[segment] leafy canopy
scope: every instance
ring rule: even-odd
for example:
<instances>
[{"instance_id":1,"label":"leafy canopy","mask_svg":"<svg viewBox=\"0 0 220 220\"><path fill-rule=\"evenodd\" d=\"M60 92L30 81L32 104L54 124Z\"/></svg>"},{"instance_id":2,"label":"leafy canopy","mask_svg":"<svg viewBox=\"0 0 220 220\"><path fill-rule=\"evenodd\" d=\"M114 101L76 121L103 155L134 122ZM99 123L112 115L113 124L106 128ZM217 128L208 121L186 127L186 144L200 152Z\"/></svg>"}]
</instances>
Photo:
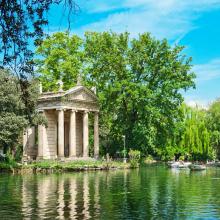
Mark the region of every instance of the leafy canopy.
<instances>
[{"instance_id":1,"label":"leafy canopy","mask_svg":"<svg viewBox=\"0 0 220 220\"><path fill-rule=\"evenodd\" d=\"M218 158L220 158L220 99L217 99L216 101L212 103L208 110L207 114L207 118L208 128L211 132L211 143L213 147L216 151Z\"/></svg>"},{"instance_id":2,"label":"leafy canopy","mask_svg":"<svg viewBox=\"0 0 220 220\"><path fill-rule=\"evenodd\" d=\"M57 90L56 84L59 79L63 81L66 89L75 85L77 76L80 72L85 85L91 88L95 85L100 102L101 122L101 137L103 150L113 153L122 145L122 135L126 135L126 147L139 149L146 153L150 153L154 152L156 147L165 145L168 135L173 131L175 122L181 119L180 108L183 101L182 91L194 86L194 79L195 75L191 71L191 58L186 57L183 53L184 47L180 46L171 47L166 40L159 41L154 38L148 33L140 34L138 38L130 38L127 32L120 34L109 32L98 33L94 32L87 32L83 38L65 33L57 33L45 39L37 51L40 58L37 60L39 73L45 90Z\"/></svg>"},{"instance_id":3,"label":"leafy canopy","mask_svg":"<svg viewBox=\"0 0 220 220\"><path fill-rule=\"evenodd\" d=\"M32 96L29 92L31 89L27 86L30 86L29 80L34 74L34 65L33 58L34 54L33 49L35 46L40 44L44 36L45 36L44 29L48 22L48 18L47 14L52 6L57 5L64 6L68 13L68 24L70 24L70 20L72 13L74 13L78 10L78 6L74 0L1 0L0 7L0 66L5 69L9 69L11 73L19 79L18 83L20 84L21 93L20 93L22 102L25 106L25 112L31 124L32 122L31 114L32 116L34 112L34 105L29 102Z\"/></svg>"},{"instance_id":4,"label":"leafy canopy","mask_svg":"<svg viewBox=\"0 0 220 220\"><path fill-rule=\"evenodd\" d=\"M24 104L21 99L21 89L17 78L8 71L0 70L0 129L0 147L7 151L8 149L13 150L19 142L19 138L22 134L25 128L30 124L26 113L26 109ZM31 104L32 102L36 109L36 102L38 95L38 90L36 82L32 80L29 87L29 94L31 94L29 101ZM45 120L35 111L31 117L34 119L32 125L40 124L45 123Z\"/></svg>"}]
</instances>

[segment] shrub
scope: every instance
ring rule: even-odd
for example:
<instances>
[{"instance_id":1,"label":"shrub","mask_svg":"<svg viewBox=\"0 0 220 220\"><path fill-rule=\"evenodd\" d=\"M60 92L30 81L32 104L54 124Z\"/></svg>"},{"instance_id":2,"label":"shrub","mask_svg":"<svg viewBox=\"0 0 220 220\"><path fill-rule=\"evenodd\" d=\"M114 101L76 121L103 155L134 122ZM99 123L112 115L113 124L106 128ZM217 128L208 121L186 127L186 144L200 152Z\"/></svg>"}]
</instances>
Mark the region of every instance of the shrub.
<instances>
[{"instance_id":1,"label":"shrub","mask_svg":"<svg viewBox=\"0 0 220 220\"><path fill-rule=\"evenodd\" d=\"M139 167L140 155L140 151L136 150L131 150L131 148L128 154L130 159L130 164L132 168L134 168Z\"/></svg>"},{"instance_id":2,"label":"shrub","mask_svg":"<svg viewBox=\"0 0 220 220\"><path fill-rule=\"evenodd\" d=\"M184 161L185 159L185 158L182 154L179 158L180 161Z\"/></svg>"},{"instance_id":3,"label":"shrub","mask_svg":"<svg viewBox=\"0 0 220 220\"><path fill-rule=\"evenodd\" d=\"M144 158L144 163L151 163L155 161L152 155L149 155Z\"/></svg>"}]
</instances>

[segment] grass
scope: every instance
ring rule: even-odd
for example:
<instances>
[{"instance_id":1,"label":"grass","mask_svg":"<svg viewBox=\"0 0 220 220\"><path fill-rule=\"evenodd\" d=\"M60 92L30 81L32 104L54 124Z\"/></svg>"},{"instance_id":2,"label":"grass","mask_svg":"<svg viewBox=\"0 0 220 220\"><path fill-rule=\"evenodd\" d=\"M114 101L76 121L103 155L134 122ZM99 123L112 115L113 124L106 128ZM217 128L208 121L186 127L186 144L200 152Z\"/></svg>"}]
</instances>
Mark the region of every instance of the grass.
<instances>
[{"instance_id":1,"label":"grass","mask_svg":"<svg viewBox=\"0 0 220 220\"><path fill-rule=\"evenodd\" d=\"M52 160L45 160L41 161L36 161L26 165L22 165L15 162L9 162L11 163L5 162L0 162L0 170L12 170L17 168L18 169L28 169L39 170L37 171L43 170L52 169L56 171L73 171L99 169L107 170L110 169L118 169L129 168L131 164L124 164L123 162L113 161L103 161L99 160L95 161L85 160L78 160L65 162Z\"/></svg>"},{"instance_id":2,"label":"grass","mask_svg":"<svg viewBox=\"0 0 220 220\"><path fill-rule=\"evenodd\" d=\"M56 161L44 160L46 161L42 161L31 163L33 164L26 165L27 167L47 169L53 168L54 169L63 169L74 168L78 169L89 168L119 168L126 167L124 166L126 165L121 162L109 161L111 162L101 161L91 161L79 160L66 162Z\"/></svg>"},{"instance_id":3,"label":"grass","mask_svg":"<svg viewBox=\"0 0 220 220\"><path fill-rule=\"evenodd\" d=\"M13 161L9 161L5 162L0 162L0 169L6 169L19 168L20 166L17 162Z\"/></svg>"}]
</instances>

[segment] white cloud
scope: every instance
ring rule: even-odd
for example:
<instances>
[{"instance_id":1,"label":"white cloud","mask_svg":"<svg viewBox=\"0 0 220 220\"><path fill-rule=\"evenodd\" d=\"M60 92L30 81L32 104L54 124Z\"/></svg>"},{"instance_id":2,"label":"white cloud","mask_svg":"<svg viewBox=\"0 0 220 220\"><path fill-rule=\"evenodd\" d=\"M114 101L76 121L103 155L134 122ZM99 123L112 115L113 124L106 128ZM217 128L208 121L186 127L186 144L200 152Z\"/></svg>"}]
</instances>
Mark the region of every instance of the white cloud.
<instances>
[{"instance_id":1,"label":"white cloud","mask_svg":"<svg viewBox=\"0 0 220 220\"><path fill-rule=\"evenodd\" d=\"M193 28L193 26L182 18L181 17L177 18L171 16L168 18L161 19L161 16L159 16L150 11L147 11L136 13L130 11L126 12L123 12L111 15L104 20L90 24L80 28L79 32L84 32L88 30L94 31L98 31L111 30L117 32L122 32L126 31L130 32L132 37L136 37L139 33L146 32L150 32L156 37L161 39L165 37L171 39L175 36L181 36L186 29L189 30ZM170 30L168 31L167 27L170 27Z\"/></svg>"},{"instance_id":2,"label":"white cloud","mask_svg":"<svg viewBox=\"0 0 220 220\"><path fill-rule=\"evenodd\" d=\"M141 8L147 8L153 10L157 10L165 12L174 11L181 11L185 10L192 9L196 11L202 10L219 6L220 2L219 0L165 0L119 0L121 1L115 0L110 0L106 1L100 0L85 0L80 3L86 10L87 10L91 12L101 12L112 11L112 10L128 8L130 9Z\"/></svg>"},{"instance_id":3,"label":"white cloud","mask_svg":"<svg viewBox=\"0 0 220 220\"><path fill-rule=\"evenodd\" d=\"M165 38L179 42L180 38L196 27L194 21L199 15L201 11L205 11L220 7L220 0L145 0L110 0L106 1L100 0L92 1L84 0L81 4L87 12L88 13L94 13L109 12L109 15L103 19L86 25L77 30L78 34L88 30L99 31L111 30L117 32L122 32L126 31L130 32L132 36L136 36L140 33L146 32L150 32L159 39Z\"/></svg>"},{"instance_id":4,"label":"white cloud","mask_svg":"<svg viewBox=\"0 0 220 220\"><path fill-rule=\"evenodd\" d=\"M208 109L210 105L210 101L206 100L202 100L194 99L196 100L192 99L191 100L189 99L187 100L185 100L185 102L188 106L193 107L197 107L201 109Z\"/></svg>"},{"instance_id":5,"label":"white cloud","mask_svg":"<svg viewBox=\"0 0 220 220\"><path fill-rule=\"evenodd\" d=\"M193 67L193 71L196 73L197 77L197 82L200 82L215 79L220 78L220 58L212 60L211 61L205 64L200 64L196 65Z\"/></svg>"},{"instance_id":6,"label":"white cloud","mask_svg":"<svg viewBox=\"0 0 220 220\"><path fill-rule=\"evenodd\" d=\"M191 89L185 93L184 92L185 101L188 105L194 107L198 106L202 108L207 109L210 105L219 95L219 88L217 84L216 83L212 86L213 82L218 82L220 79L220 58L216 58L204 64L199 64L194 66L193 69L197 76L196 81L196 90L192 89Z\"/></svg>"}]
</instances>

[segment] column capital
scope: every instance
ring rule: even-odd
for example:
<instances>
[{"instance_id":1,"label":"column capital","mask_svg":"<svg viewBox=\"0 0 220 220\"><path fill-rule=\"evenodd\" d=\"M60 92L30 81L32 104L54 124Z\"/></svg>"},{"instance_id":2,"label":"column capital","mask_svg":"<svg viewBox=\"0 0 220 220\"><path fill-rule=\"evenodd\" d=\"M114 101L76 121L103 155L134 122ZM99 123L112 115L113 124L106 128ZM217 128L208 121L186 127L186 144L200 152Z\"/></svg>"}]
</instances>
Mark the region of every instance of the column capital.
<instances>
[{"instance_id":1,"label":"column capital","mask_svg":"<svg viewBox=\"0 0 220 220\"><path fill-rule=\"evenodd\" d=\"M71 112L78 112L78 110L76 109L70 109Z\"/></svg>"},{"instance_id":2,"label":"column capital","mask_svg":"<svg viewBox=\"0 0 220 220\"><path fill-rule=\"evenodd\" d=\"M40 113L44 113L45 110L43 109L37 109L37 112Z\"/></svg>"},{"instance_id":3,"label":"column capital","mask_svg":"<svg viewBox=\"0 0 220 220\"><path fill-rule=\"evenodd\" d=\"M66 111L67 109L63 107L60 107L56 108L56 111Z\"/></svg>"}]
</instances>

